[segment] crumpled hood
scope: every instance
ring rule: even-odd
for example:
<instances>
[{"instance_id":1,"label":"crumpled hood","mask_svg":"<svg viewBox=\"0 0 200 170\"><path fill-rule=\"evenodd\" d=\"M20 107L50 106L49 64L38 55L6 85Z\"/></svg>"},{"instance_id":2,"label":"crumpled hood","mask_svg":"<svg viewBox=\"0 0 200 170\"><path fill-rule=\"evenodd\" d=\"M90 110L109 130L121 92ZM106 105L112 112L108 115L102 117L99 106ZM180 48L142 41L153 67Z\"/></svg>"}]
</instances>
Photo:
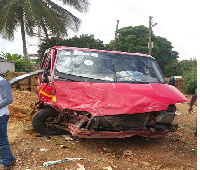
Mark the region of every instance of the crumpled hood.
<instances>
[{"instance_id":1,"label":"crumpled hood","mask_svg":"<svg viewBox=\"0 0 200 170\"><path fill-rule=\"evenodd\" d=\"M167 84L152 83L148 84L142 84L120 83L100 83L78 82L55 81L56 96L56 103L57 107L65 109L70 109L80 111L86 111L90 113L95 116L111 115L122 114L128 114L149 112L156 111L166 110L169 105L188 101L186 98L179 90L172 86Z\"/></svg>"}]
</instances>

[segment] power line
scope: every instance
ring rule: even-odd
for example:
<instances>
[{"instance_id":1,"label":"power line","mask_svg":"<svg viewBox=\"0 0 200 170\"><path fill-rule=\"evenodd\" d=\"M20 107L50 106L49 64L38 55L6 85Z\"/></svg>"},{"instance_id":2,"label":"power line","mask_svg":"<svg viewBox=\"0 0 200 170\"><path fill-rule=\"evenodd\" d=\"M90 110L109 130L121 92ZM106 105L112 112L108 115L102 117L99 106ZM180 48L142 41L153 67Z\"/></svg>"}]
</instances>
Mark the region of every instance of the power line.
<instances>
[{"instance_id":1,"label":"power line","mask_svg":"<svg viewBox=\"0 0 200 170\"><path fill-rule=\"evenodd\" d=\"M158 27L155 28L155 29L160 35L160 36L164 37L170 41L173 45L173 47L178 49L183 52L186 56L189 56L186 58L190 59L191 58L195 58L193 57L189 54L188 55L188 51L187 53L180 45L177 45L181 43L173 40L173 42L171 41L172 37L172 36L169 35L165 30L165 28L164 30L160 24L159 23Z\"/></svg>"},{"instance_id":2,"label":"power line","mask_svg":"<svg viewBox=\"0 0 200 170\"><path fill-rule=\"evenodd\" d=\"M147 17L148 19L147 15L137 9L137 5L130 5L130 3L128 7L123 4L125 3L121 3L121 2L120 0L120 4L129 11L134 14L138 17L146 22L147 21L148 21Z\"/></svg>"},{"instance_id":3,"label":"power line","mask_svg":"<svg viewBox=\"0 0 200 170\"><path fill-rule=\"evenodd\" d=\"M97 35L99 34L103 34L107 32L113 32L113 30L107 30L103 31L94 33L91 33Z\"/></svg>"}]
</instances>

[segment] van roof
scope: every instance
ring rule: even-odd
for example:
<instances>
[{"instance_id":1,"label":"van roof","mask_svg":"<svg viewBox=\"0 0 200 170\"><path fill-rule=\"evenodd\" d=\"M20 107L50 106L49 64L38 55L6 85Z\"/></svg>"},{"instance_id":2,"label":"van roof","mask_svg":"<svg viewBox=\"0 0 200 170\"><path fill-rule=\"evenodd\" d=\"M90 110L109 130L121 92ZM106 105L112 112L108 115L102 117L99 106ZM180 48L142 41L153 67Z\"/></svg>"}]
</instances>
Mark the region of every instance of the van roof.
<instances>
[{"instance_id":1,"label":"van roof","mask_svg":"<svg viewBox=\"0 0 200 170\"><path fill-rule=\"evenodd\" d=\"M131 55L137 55L145 57L149 57L155 59L155 58L147 54L137 53L122 52L120 51L112 51L100 50L96 49L82 48L74 47L60 46L53 46L55 47L51 47L59 50L67 49L76 50L90 51L99 52L114 53L122 54Z\"/></svg>"}]
</instances>

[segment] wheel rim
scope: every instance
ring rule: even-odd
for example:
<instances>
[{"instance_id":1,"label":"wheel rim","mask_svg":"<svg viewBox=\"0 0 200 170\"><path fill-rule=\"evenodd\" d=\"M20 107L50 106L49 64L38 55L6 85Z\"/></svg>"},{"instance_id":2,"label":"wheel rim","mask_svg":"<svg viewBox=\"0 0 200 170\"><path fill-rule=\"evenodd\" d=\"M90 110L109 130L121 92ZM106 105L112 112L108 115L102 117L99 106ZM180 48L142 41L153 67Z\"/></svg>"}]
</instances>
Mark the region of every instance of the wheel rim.
<instances>
[{"instance_id":1,"label":"wheel rim","mask_svg":"<svg viewBox=\"0 0 200 170\"><path fill-rule=\"evenodd\" d=\"M43 122L42 122L45 127L49 129L54 129L56 128L52 126L55 124L54 121L56 117L57 116L48 116L48 118L47 116Z\"/></svg>"}]
</instances>

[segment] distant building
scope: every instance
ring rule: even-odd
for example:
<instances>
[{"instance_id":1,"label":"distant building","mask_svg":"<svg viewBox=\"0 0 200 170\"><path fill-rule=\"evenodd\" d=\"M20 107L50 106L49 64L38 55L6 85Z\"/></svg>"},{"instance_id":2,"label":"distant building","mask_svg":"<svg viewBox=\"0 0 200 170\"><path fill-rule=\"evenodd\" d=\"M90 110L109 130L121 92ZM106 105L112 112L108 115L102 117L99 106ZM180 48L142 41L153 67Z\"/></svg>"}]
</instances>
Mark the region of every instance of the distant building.
<instances>
[{"instance_id":1,"label":"distant building","mask_svg":"<svg viewBox=\"0 0 200 170\"><path fill-rule=\"evenodd\" d=\"M15 72L15 62L11 61L4 60L0 60L0 73L3 74L7 72L7 71L14 72Z\"/></svg>"},{"instance_id":2,"label":"distant building","mask_svg":"<svg viewBox=\"0 0 200 170\"><path fill-rule=\"evenodd\" d=\"M41 66L37 64L36 61L39 57L39 54L28 54L28 58L31 59L31 63L33 64L34 68L38 68Z\"/></svg>"},{"instance_id":3,"label":"distant building","mask_svg":"<svg viewBox=\"0 0 200 170\"><path fill-rule=\"evenodd\" d=\"M182 78L182 76L174 76L175 79L180 78Z\"/></svg>"},{"instance_id":4,"label":"distant building","mask_svg":"<svg viewBox=\"0 0 200 170\"><path fill-rule=\"evenodd\" d=\"M28 57L30 59L38 59L39 58L39 54L29 54Z\"/></svg>"}]
</instances>

